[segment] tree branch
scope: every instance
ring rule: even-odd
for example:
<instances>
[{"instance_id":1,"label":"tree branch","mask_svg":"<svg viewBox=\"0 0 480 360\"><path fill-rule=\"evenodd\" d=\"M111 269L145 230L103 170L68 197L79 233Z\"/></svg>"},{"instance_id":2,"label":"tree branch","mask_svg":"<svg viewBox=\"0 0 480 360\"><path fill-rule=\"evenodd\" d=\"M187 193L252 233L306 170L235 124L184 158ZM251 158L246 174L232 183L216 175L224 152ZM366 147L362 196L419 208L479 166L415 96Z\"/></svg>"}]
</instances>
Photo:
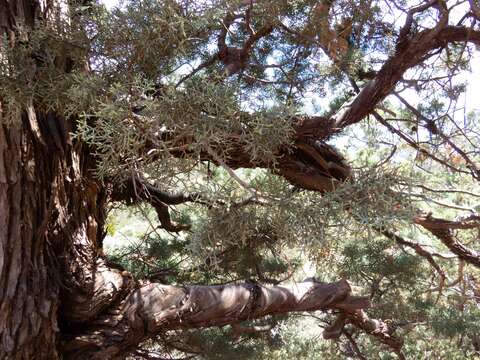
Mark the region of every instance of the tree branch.
<instances>
[{"instance_id":1,"label":"tree branch","mask_svg":"<svg viewBox=\"0 0 480 360\"><path fill-rule=\"evenodd\" d=\"M480 6L477 2L476 0L469 0L469 4L472 12L476 18L480 20Z\"/></svg>"},{"instance_id":2,"label":"tree branch","mask_svg":"<svg viewBox=\"0 0 480 360\"><path fill-rule=\"evenodd\" d=\"M133 174L131 178L120 185L114 186L110 194L110 201L122 201L128 204L136 204L141 201L145 201L151 204L155 210L161 225L166 230L172 232L177 232L189 229L190 225L176 223L171 219L168 205L178 205L187 202L191 202L208 203L202 200L200 194L182 194L184 193L171 194L163 191L145 181L140 179L137 175Z\"/></svg>"},{"instance_id":3,"label":"tree branch","mask_svg":"<svg viewBox=\"0 0 480 360\"><path fill-rule=\"evenodd\" d=\"M301 311L311 311L332 309L350 315L353 322L373 333L378 330L361 310L369 306L368 298L352 296L349 284L344 280L332 283L324 283L311 280L296 284L268 287L250 282L236 285L190 286L179 287L153 283L144 285L131 292L118 306L96 320L94 325L80 335L72 337L65 345L65 350L70 359L85 359L94 354L96 358L110 358L126 354L141 341L167 330L183 328L196 328L227 325L270 315ZM387 338L385 332L382 337Z\"/></svg>"},{"instance_id":4,"label":"tree branch","mask_svg":"<svg viewBox=\"0 0 480 360\"><path fill-rule=\"evenodd\" d=\"M395 86L401 79L406 70L417 65L425 60L428 53L436 49L445 47L449 43L463 41L471 42L478 45L480 44L480 32L466 27L446 26L440 29L436 28L424 30L409 39L405 39L405 43L389 58L378 72L375 78L367 83L366 85L349 105L334 116L334 125L332 130L336 132L363 119L367 115L371 113L375 108L385 97L391 93Z\"/></svg>"},{"instance_id":5,"label":"tree branch","mask_svg":"<svg viewBox=\"0 0 480 360\"><path fill-rule=\"evenodd\" d=\"M388 230L378 229L382 234L388 238L394 240L398 244L402 246L407 246L414 250L416 254L426 259L429 263L436 271L440 277L440 283L439 287L443 288L446 278L445 272L443 271L433 257L433 255L418 244L407 240L400 236Z\"/></svg>"},{"instance_id":6,"label":"tree branch","mask_svg":"<svg viewBox=\"0 0 480 360\"><path fill-rule=\"evenodd\" d=\"M401 360L405 359L405 357L401 351L403 344L403 340L399 338L394 335L395 328L384 322L380 320L374 319L369 318L367 314L362 310L361 310L349 316L349 320L352 324L366 332L366 333L379 339L383 343L391 348L397 355Z\"/></svg>"},{"instance_id":7,"label":"tree branch","mask_svg":"<svg viewBox=\"0 0 480 360\"><path fill-rule=\"evenodd\" d=\"M353 350L357 356L360 360L367 360L367 358L362 354L360 349L358 346L358 345L353 337L348 331L344 330L342 333L348 340Z\"/></svg>"},{"instance_id":8,"label":"tree branch","mask_svg":"<svg viewBox=\"0 0 480 360\"><path fill-rule=\"evenodd\" d=\"M244 320L294 311L336 310L344 314L351 323L376 337L400 353L401 342L392 335L393 329L383 322L371 319L361 310L369 306L366 299L352 296L349 284L345 280L328 284L312 281L286 286L265 287L252 283L224 286L192 286L178 287L151 283L143 285L135 283L136 289L130 290L133 283L120 272L109 273L108 269L96 272L95 285L110 289L108 296L96 298L96 303L86 301L83 316L76 307L71 307L73 320L89 319L101 313L89 329L82 329L82 334L72 334L65 347L71 358L88 358L89 354L109 358L129 351L140 342L159 333L170 329L215 326L237 323ZM293 148L278 150L279 158L275 171L297 186L321 192L335 190L336 184L349 178L350 170L336 150L322 142L345 127L358 122L375 109L401 79L405 71L425 60L430 51L446 46L450 42L469 41L480 45L480 32L462 27L445 26L422 31L408 38L382 67L374 79L369 82L349 105L330 119L315 117L299 119L295 124L295 140ZM415 218L415 222L430 231L462 259L480 267L479 253L467 248L453 238L452 229L465 229L478 227L478 219L460 222L439 221L428 216ZM194 200L186 195L173 196L162 192L145 184L141 184L135 198L156 202L161 209L168 204ZM223 161L231 168L263 166L273 168L272 164L253 162L245 148L232 136L233 149ZM181 157L187 154L183 151L173 155ZM201 154L207 159L213 160L207 154ZM131 184L135 191L136 180Z\"/></svg>"},{"instance_id":9,"label":"tree branch","mask_svg":"<svg viewBox=\"0 0 480 360\"><path fill-rule=\"evenodd\" d=\"M474 215L462 221L451 221L432 217L429 213L428 215L420 215L414 218L414 222L427 230L440 240L444 245L448 247L450 251L466 262L480 268L480 254L477 250L470 249L456 240L453 233L453 229L471 229L480 227L480 218L478 215Z\"/></svg>"},{"instance_id":10,"label":"tree branch","mask_svg":"<svg viewBox=\"0 0 480 360\"><path fill-rule=\"evenodd\" d=\"M414 107L399 94L398 93L394 93L397 98L415 115L426 122L426 128L434 134L438 134L443 140L463 158L468 167L472 173L473 178L480 181L480 170L476 165L465 152L461 149L445 134L443 132L435 123L434 120L429 119Z\"/></svg>"}]
</instances>

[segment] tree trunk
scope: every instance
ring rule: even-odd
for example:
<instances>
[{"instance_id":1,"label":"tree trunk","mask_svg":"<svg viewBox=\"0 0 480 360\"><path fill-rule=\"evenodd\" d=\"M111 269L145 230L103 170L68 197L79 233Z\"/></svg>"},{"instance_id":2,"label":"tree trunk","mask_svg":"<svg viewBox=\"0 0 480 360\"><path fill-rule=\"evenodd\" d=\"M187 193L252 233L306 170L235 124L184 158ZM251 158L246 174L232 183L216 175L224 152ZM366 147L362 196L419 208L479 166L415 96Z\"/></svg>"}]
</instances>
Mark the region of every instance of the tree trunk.
<instances>
[{"instance_id":1,"label":"tree trunk","mask_svg":"<svg viewBox=\"0 0 480 360\"><path fill-rule=\"evenodd\" d=\"M48 156L45 145L39 142L39 130L33 106L23 111L7 107L0 98L0 359L57 359L58 355L56 342L58 329L57 314L59 303L59 283L56 278L53 236L48 235L54 204L53 191L58 186L55 182L58 176L58 157ZM34 18L32 2L1 0L0 5L0 35L12 44L18 36L18 24L32 26Z\"/></svg>"},{"instance_id":2,"label":"tree trunk","mask_svg":"<svg viewBox=\"0 0 480 360\"><path fill-rule=\"evenodd\" d=\"M38 108L32 101L19 109L0 98L0 359L59 359L59 334L69 323L69 318L58 315L68 306L76 307L79 312L72 315L80 317L85 294L89 301L95 282L93 274L98 245L97 240L102 231L104 219L104 196L100 188L93 179L88 153L80 143L75 143L71 138L72 120ZM14 47L17 41L27 41L31 31L35 31L38 22L50 18L47 9L54 12L59 1L47 4L34 0L0 0L0 35L7 41L1 45ZM22 67L32 66L35 70L36 63L28 57ZM8 61L7 57L0 53L2 61Z\"/></svg>"},{"instance_id":3,"label":"tree trunk","mask_svg":"<svg viewBox=\"0 0 480 360\"><path fill-rule=\"evenodd\" d=\"M47 234L48 205L52 200L52 163L48 164L37 151L37 148L25 128L25 124L19 118L17 123L8 127L4 125L0 125L0 339L0 359L57 359L58 355L56 350L57 316L59 301L59 283L55 278L54 261L52 243Z\"/></svg>"},{"instance_id":4,"label":"tree trunk","mask_svg":"<svg viewBox=\"0 0 480 360\"><path fill-rule=\"evenodd\" d=\"M128 273L109 268L101 257L101 243L105 218L105 206L109 195L105 187L94 178L94 162L86 145L70 136L77 121L43 109L32 101L17 110L0 99L0 359L123 358L141 342L166 330L232 324L270 314L331 309L342 313L340 319L327 335L331 337L338 336L347 320L396 349L402 346L385 323L370 320L362 310L369 305L365 299L353 297L346 280L327 284L311 281L289 286L264 287L253 282L228 286L168 286L160 284L135 282ZM349 178L349 170L337 153L321 141L374 111L375 107L390 92L406 70L420 62L428 52L449 42L466 40L480 44L480 33L449 27L437 32L424 30L398 48L392 58L386 62L375 79L368 83L351 104L331 119L317 118L304 119L297 124L294 150L287 148L276 172L301 188L322 192L335 189L336 184ZM0 0L0 34L13 43L18 40L19 24L34 31L39 11L47 9L42 0ZM259 166L239 144L237 153L225 162L230 168ZM213 152L204 155L209 159L223 165ZM51 10L60 0L51 0L47 6ZM435 231L430 218L426 228ZM442 231L444 242L452 243ZM48 14L42 14L41 19L49 19Z\"/></svg>"},{"instance_id":5,"label":"tree trunk","mask_svg":"<svg viewBox=\"0 0 480 360\"><path fill-rule=\"evenodd\" d=\"M101 187L93 180L88 153L81 144L73 142L70 136L70 122L52 113L43 113L30 106L9 124L0 124L0 335L2 343L0 347L0 359L58 359L58 331L68 331L73 321L84 322L103 309L104 303L98 302L98 298L92 295L99 284L95 274L98 269L97 252L100 247L97 240L101 238L103 229L105 197ZM104 300L108 300L101 289L95 293ZM3 121L9 109L2 109Z\"/></svg>"}]
</instances>

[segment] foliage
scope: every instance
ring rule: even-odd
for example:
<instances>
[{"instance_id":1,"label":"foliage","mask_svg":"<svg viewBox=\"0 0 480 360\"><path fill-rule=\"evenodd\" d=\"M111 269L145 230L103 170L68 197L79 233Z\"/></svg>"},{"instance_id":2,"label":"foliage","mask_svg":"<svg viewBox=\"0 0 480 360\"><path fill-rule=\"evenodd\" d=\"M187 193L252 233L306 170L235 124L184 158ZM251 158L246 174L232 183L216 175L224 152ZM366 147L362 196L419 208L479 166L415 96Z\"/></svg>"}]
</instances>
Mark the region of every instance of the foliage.
<instances>
[{"instance_id":1,"label":"foliage","mask_svg":"<svg viewBox=\"0 0 480 360\"><path fill-rule=\"evenodd\" d=\"M421 211L454 221L477 214L479 208L478 161L480 138L478 112L468 112L459 104L468 87L462 75L469 67L473 49L463 43L446 43L435 54L428 52L420 63L406 71L385 101L380 101L365 120L325 136L333 151L345 154L354 174L328 193L305 190L282 177L282 161L299 149L298 120L315 116L328 128L326 119L346 111L361 90L369 86L387 59L400 51L396 43L411 1L338 0L252 1L148 1L132 0L110 10L97 3L73 9L71 21L59 21L29 33L20 27L17 31L28 40L0 53L0 97L3 108L20 111L33 104L47 112L56 112L75 122L74 136L91 149L100 183L123 190L127 181L138 178L164 192L192 194L193 200L168 206L172 220L185 226L180 233L167 232L152 206L132 200L135 211L111 203L105 250L110 266L128 270L136 279L171 284L193 283L216 284L246 280L274 284L314 276L323 282L346 278L355 286L356 292L369 296L373 304L368 314L393 325L404 340L403 352L407 358L461 359L479 355L479 268L445 252L445 242L429 230L412 224ZM308 316L245 321L245 326L271 325L271 329L253 334L236 334L233 328L168 332L144 344L143 349L155 350L162 356L192 354L199 358L305 359L394 358L391 350L349 323L336 343L320 339L321 329L332 323L335 314L314 313ZM454 230L455 239L478 252L479 227ZM436 22L437 7L415 15L412 37ZM223 45L229 52L245 50L249 57L236 64L221 51ZM477 30L477 20L468 8L462 22ZM467 6L466 2L447 1L450 9ZM125 228L134 221L139 230L128 234ZM407 240L403 244L385 233L389 232ZM418 245L435 259L421 254L412 244ZM263 31L248 50L244 45ZM9 46L5 37L0 46L6 50ZM320 109L313 115L312 100ZM329 11L318 14L321 5Z\"/></svg>"}]
</instances>

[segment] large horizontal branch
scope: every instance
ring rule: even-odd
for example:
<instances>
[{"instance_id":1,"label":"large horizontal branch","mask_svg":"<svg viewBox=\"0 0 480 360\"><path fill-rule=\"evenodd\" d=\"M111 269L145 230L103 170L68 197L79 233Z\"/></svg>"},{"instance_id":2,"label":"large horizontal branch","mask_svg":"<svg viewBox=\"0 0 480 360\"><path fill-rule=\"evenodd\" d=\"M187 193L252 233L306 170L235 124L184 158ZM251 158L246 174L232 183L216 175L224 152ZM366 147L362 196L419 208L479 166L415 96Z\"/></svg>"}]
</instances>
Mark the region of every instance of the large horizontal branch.
<instances>
[{"instance_id":1,"label":"large horizontal branch","mask_svg":"<svg viewBox=\"0 0 480 360\"><path fill-rule=\"evenodd\" d=\"M267 287L251 282L237 285L191 286L178 287L153 283L143 286L131 292L117 308L98 318L89 330L69 340L65 347L70 359L111 358L127 353L140 342L168 330L186 328L196 328L227 325L270 315L301 311L334 310L345 314L353 319L363 317L365 322L366 316L360 311L369 306L368 298L352 296L349 284L344 280L332 283L324 283L312 280L296 284Z\"/></svg>"},{"instance_id":2,"label":"large horizontal branch","mask_svg":"<svg viewBox=\"0 0 480 360\"><path fill-rule=\"evenodd\" d=\"M248 144L241 141L239 135L233 134L219 144L209 144L201 151L194 152L189 149L195 144L195 139L184 135L177 137L174 130L162 135L161 139L152 138L148 142L144 152L154 149L164 147L168 144L170 155L180 158L195 158L202 161L208 161L220 166L225 166L231 169L248 168L270 168L277 174L282 176L294 185L304 189L321 192L329 192L335 190L339 184L350 178L351 170L341 154L333 147L323 141L315 139L315 135L309 131L308 126L303 126L313 118L297 118L295 127L296 139L291 146L284 146L274 151L276 161L266 160L259 158L253 160ZM326 135L328 131L328 125L324 118L314 118L321 123ZM119 193L124 191L120 188ZM249 116L247 113L242 116Z\"/></svg>"}]
</instances>

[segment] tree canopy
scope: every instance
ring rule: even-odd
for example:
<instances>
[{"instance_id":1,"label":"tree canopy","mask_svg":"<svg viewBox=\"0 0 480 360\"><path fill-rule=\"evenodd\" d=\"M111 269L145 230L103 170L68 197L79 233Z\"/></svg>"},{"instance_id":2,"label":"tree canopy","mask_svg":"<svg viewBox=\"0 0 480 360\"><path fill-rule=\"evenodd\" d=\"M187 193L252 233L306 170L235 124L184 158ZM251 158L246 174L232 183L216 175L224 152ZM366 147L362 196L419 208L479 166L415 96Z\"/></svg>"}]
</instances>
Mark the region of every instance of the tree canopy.
<instances>
[{"instance_id":1,"label":"tree canopy","mask_svg":"<svg viewBox=\"0 0 480 360\"><path fill-rule=\"evenodd\" d=\"M332 358L425 358L462 359L480 355L480 185L478 101L472 93L472 63L478 62L480 4L475 0L301 0L125 1L111 8L91 1L24 1L0 1L0 186L0 227L13 228L16 219L29 223L29 213L14 210L15 194L40 186L46 194L22 200L40 220L31 223L33 244L40 238L48 275L44 280L59 297L54 316L57 351L66 358L126 358L138 359L189 358ZM11 290L0 291L0 304L7 314L22 313L14 301L23 271L15 272L15 244L25 247L8 230L0 241L0 285ZM0 316L5 358L22 359L18 336L13 315ZM17 187L16 170L25 181Z\"/></svg>"}]
</instances>

